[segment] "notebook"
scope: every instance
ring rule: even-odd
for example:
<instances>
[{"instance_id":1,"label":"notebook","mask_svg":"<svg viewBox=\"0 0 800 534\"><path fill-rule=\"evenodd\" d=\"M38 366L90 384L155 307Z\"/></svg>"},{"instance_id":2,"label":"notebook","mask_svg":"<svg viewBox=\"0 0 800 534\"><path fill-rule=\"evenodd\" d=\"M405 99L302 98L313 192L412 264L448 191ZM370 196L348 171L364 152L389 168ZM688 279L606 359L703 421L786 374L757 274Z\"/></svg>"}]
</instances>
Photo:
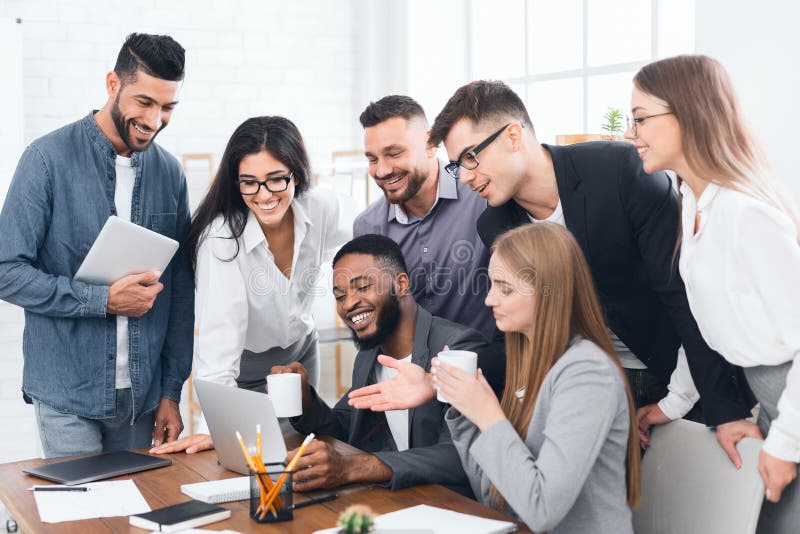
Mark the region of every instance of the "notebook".
<instances>
[{"instance_id":1,"label":"notebook","mask_svg":"<svg viewBox=\"0 0 800 534\"><path fill-rule=\"evenodd\" d=\"M250 485L249 476L231 478L220 480L216 480L190 484L185 484L181 486L182 493L197 500L212 504L249 499Z\"/></svg>"},{"instance_id":2,"label":"notebook","mask_svg":"<svg viewBox=\"0 0 800 534\"><path fill-rule=\"evenodd\" d=\"M455 532L462 534L503 534L517 531L517 525L509 521L500 521L462 513L427 505L418 505L412 507L381 515L375 518L376 531L390 530L394 532L426 532L434 534L449 534ZM313 534L334 534L339 532L338 526L334 528L317 531Z\"/></svg>"},{"instance_id":3,"label":"notebook","mask_svg":"<svg viewBox=\"0 0 800 534\"><path fill-rule=\"evenodd\" d=\"M172 465L172 460L165 458L136 453L129 451L117 451L119 452L104 453L87 457L51 463L37 467L22 469L25 473L66 485L74 485L118 476L131 473Z\"/></svg>"},{"instance_id":4,"label":"notebook","mask_svg":"<svg viewBox=\"0 0 800 534\"><path fill-rule=\"evenodd\" d=\"M202 526L229 518L232 510L194 500L157 509L150 512L130 516L129 521L132 526L156 532L175 532L198 526Z\"/></svg>"}]
</instances>

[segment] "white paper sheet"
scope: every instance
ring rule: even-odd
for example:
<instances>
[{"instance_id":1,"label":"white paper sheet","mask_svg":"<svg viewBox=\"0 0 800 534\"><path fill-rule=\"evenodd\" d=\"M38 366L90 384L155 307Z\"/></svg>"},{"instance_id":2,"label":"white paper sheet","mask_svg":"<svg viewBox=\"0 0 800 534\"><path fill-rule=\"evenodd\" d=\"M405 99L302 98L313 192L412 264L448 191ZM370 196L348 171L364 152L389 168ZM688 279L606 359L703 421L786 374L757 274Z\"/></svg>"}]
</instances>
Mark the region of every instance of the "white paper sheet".
<instances>
[{"instance_id":1,"label":"white paper sheet","mask_svg":"<svg viewBox=\"0 0 800 534\"><path fill-rule=\"evenodd\" d=\"M42 522L51 523L104 517L125 516L152 511L132 479L91 483L81 485L91 489L85 492L45 492L33 492L39 513Z\"/></svg>"},{"instance_id":2,"label":"white paper sheet","mask_svg":"<svg viewBox=\"0 0 800 534\"><path fill-rule=\"evenodd\" d=\"M383 532L395 534L416 533L446 534L456 532L463 534L500 534L513 532L517 530L517 526L513 522L493 520L426 505L418 505L375 517L375 534L379 534ZM339 528L331 528L314 532L314 534L334 534L338 532Z\"/></svg>"},{"instance_id":3,"label":"white paper sheet","mask_svg":"<svg viewBox=\"0 0 800 534\"><path fill-rule=\"evenodd\" d=\"M173 534L205 534L209 532L215 532L215 534L242 534L241 532L232 530L214 531L203 529L197 529L191 528L193 529L189 529L178 531ZM160 534L160 531L152 531L152 534Z\"/></svg>"}]
</instances>

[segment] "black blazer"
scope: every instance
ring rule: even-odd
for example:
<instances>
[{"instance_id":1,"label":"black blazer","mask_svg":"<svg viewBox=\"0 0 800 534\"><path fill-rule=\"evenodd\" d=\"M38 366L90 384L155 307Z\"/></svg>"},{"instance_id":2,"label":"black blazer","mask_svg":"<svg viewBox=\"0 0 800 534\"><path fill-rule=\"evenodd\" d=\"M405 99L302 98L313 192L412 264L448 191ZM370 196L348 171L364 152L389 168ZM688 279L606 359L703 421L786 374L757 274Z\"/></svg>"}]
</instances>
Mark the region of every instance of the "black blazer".
<instances>
[{"instance_id":1,"label":"black blazer","mask_svg":"<svg viewBox=\"0 0 800 534\"><path fill-rule=\"evenodd\" d=\"M682 344L686 352L691 373L701 397L701 405L706 423L711 426L749 416L755 400L746 383L741 369L728 363L705 343L689 308L684 286L673 259L680 221L680 210L677 195L667 174L660 172L650 175L645 173L635 147L629 143L600 141L564 146L541 145L551 153L566 225L578 242L589 264L608 325L633 353L654 372L667 382L676 365L678 348ZM526 212L512 200L501 206L487 208L478 220L478 231L487 249L504 231L530 222Z\"/></svg>"},{"instance_id":2,"label":"black blazer","mask_svg":"<svg viewBox=\"0 0 800 534\"><path fill-rule=\"evenodd\" d=\"M398 452L385 416L382 412L355 409L347 404L348 394L344 395L332 410L314 391L312 406L301 416L290 420L296 430L306 434L313 432L334 437L375 455L394 471L388 485L392 490L420 484L438 483L472 497L468 480L444 419L444 414L448 406L434 399L421 406L409 410L409 450ZM477 331L432 315L422 307L418 307L412 357L412 362L429 371L431 359L447 345L450 349L471 350L479 353L479 366L483 366L488 344L486 339ZM358 351L354 365L351 391L377 382L375 370L379 348Z\"/></svg>"}]
</instances>

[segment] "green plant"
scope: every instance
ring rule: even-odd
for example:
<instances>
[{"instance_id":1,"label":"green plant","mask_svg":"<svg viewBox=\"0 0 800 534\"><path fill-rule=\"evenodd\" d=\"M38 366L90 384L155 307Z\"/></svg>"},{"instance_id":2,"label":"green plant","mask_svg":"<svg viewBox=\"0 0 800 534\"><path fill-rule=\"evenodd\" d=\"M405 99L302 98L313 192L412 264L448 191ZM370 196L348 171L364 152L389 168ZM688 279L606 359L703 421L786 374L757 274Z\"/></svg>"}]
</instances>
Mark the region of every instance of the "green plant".
<instances>
[{"instance_id":1,"label":"green plant","mask_svg":"<svg viewBox=\"0 0 800 534\"><path fill-rule=\"evenodd\" d=\"M347 508L339 517L338 524L344 534L364 534L370 532L374 529L374 514L369 507L362 505L354 505Z\"/></svg>"},{"instance_id":2,"label":"green plant","mask_svg":"<svg viewBox=\"0 0 800 534\"><path fill-rule=\"evenodd\" d=\"M603 116L604 122L601 126L601 129L605 131L609 135L620 135L624 132L623 121L624 115L620 109L609 107L605 114Z\"/></svg>"}]
</instances>

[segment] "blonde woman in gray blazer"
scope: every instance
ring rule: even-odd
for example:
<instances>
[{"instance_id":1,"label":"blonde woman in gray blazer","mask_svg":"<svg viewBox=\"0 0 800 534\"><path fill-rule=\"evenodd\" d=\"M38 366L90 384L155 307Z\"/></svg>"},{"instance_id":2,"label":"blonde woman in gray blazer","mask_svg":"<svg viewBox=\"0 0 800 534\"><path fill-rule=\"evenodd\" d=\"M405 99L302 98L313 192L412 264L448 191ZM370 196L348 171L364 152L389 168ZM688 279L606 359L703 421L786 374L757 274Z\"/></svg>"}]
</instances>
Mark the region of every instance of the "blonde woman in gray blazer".
<instances>
[{"instance_id":1,"label":"blonde woman in gray blazer","mask_svg":"<svg viewBox=\"0 0 800 534\"><path fill-rule=\"evenodd\" d=\"M485 303L493 309L498 328L506 333L507 365L505 390L499 403L480 371L476 378L435 359L430 378L419 367L380 359L381 363L399 369L397 378L352 392L350 403L357 407L381 410L402 408L426 401L437 387L451 403L445 417L472 489L480 501L522 519L532 530L575 534L632 533L631 508L638 504L640 492L639 447L634 424L632 399L605 326L588 267L576 241L566 229L551 223L524 225L505 234L495 242L489 268L491 287Z\"/></svg>"}]
</instances>

